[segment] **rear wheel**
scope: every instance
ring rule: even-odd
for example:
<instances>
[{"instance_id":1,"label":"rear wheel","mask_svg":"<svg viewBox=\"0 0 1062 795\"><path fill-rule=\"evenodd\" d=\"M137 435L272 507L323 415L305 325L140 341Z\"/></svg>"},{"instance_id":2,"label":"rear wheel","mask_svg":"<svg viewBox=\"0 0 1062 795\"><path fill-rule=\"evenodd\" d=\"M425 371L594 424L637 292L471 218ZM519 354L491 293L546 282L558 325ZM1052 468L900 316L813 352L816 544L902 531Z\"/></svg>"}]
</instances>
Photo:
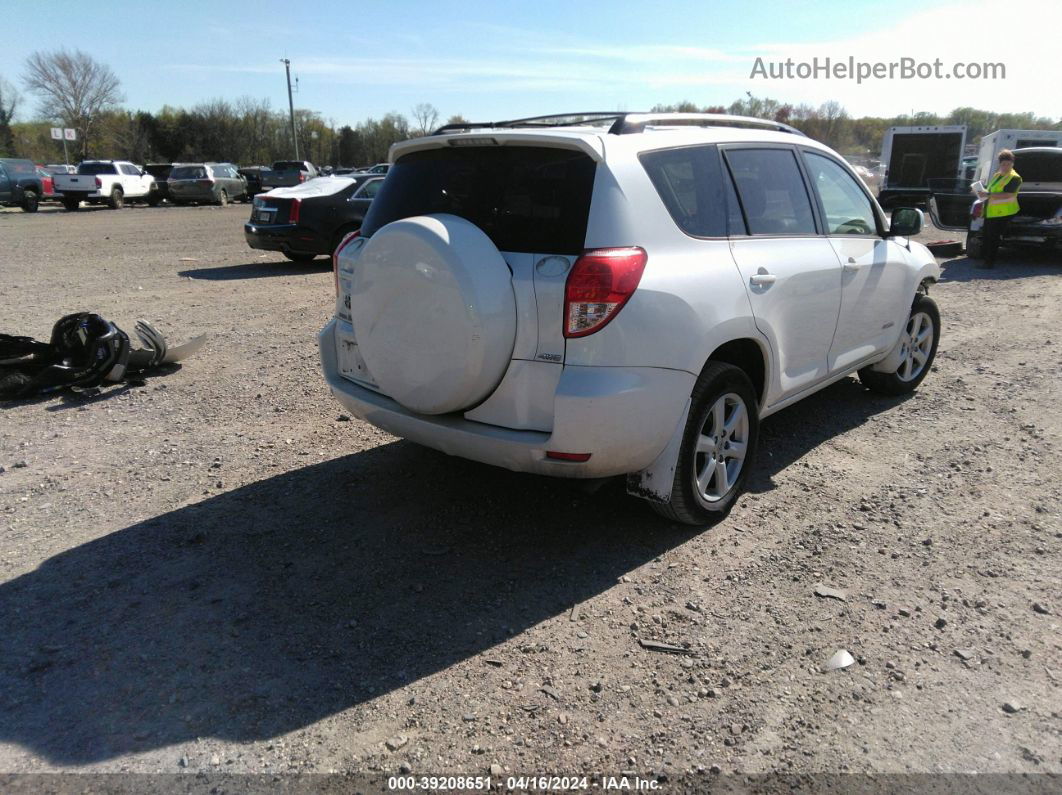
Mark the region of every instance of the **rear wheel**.
<instances>
[{"instance_id":1,"label":"rear wheel","mask_svg":"<svg viewBox=\"0 0 1062 795\"><path fill-rule=\"evenodd\" d=\"M218 204L223 207L227 206L229 201L227 191L224 189L222 189L219 194L218 200Z\"/></svg>"},{"instance_id":2,"label":"rear wheel","mask_svg":"<svg viewBox=\"0 0 1062 795\"><path fill-rule=\"evenodd\" d=\"M34 191L25 191L21 205L22 210L28 213L34 213L38 210L39 204L39 195Z\"/></svg>"},{"instance_id":3,"label":"rear wheel","mask_svg":"<svg viewBox=\"0 0 1062 795\"><path fill-rule=\"evenodd\" d=\"M859 371L860 381L871 390L890 395L901 395L914 391L930 371L938 345L940 329L939 311L934 301L927 296L919 294L913 304L906 327L901 336L901 359L898 368L892 372L877 371L868 367Z\"/></svg>"},{"instance_id":4,"label":"rear wheel","mask_svg":"<svg viewBox=\"0 0 1062 795\"><path fill-rule=\"evenodd\" d=\"M112 209L121 209L124 205L124 193L121 188L117 186L113 188L108 201L108 206Z\"/></svg>"},{"instance_id":5,"label":"rear wheel","mask_svg":"<svg viewBox=\"0 0 1062 795\"><path fill-rule=\"evenodd\" d=\"M317 255L310 253L306 253L284 252L284 256L291 261L302 263L307 263L315 259Z\"/></svg>"},{"instance_id":6,"label":"rear wheel","mask_svg":"<svg viewBox=\"0 0 1062 795\"><path fill-rule=\"evenodd\" d=\"M80 201L77 199L73 199L65 198L61 201L64 207L67 211L74 211L78 210L80 206Z\"/></svg>"},{"instance_id":7,"label":"rear wheel","mask_svg":"<svg viewBox=\"0 0 1062 795\"><path fill-rule=\"evenodd\" d=\"M691 406L677 464L670 498L667 503L650 503L656 512L673 521L694 525L705 525L725 517L743 490L754 461L758 437L759 423L756 392L747 375L737 367L719 362L709 362L702 372L693 390Z\"/></svg>"},{"instance_id":8,"label":"rear wheel","mask_svg":"<svg viewBox=\"0 0 1062 795\"><path fill-rule=\"evenodd\" d=\"M152 191L149 195L147 199L147 204L152 207L158 206L162 201L162 196L156 191Z\"/></svg>"}]
</instances>

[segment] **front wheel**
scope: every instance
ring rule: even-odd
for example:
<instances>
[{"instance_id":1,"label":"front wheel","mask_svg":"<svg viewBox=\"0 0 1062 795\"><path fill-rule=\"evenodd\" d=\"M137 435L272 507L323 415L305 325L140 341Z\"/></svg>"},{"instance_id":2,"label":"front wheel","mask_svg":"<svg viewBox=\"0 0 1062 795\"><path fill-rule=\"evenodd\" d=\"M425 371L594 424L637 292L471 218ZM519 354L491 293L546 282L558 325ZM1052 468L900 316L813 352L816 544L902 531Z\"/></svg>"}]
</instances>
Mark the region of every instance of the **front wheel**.
<instances>
[{"instance_id":1,"label":"front wheel","mask_svg":"<svg viewBox=\"0 0 1062 795\"><path fill-rule=\"evenodd\" d=\"M651 504L655 511L672 521L695 525L705 525L725 517L743 490L755 457L759 427L758 407L755 389L745 372L734 366L718 362L709 362L701 373L691 397L691 406L682 442L669 502Z\"/></svg>"},{"instance_id":2,"label":"front wheel","mask_svg":"<svg viewBox=\"0 0 1062 795\"><path fill-rule=\"evenodd\" d=\"M914 391L930 371L936 352L940 334L940 320L939 311L934 301L927 296L919 294L913 303L908 321L900 338L900 364L894 372L880 372L867 367L859 371L860 381L871 390L890 395L902 395Z\"/></svg>"},{"instance_id":3,"label":"front wheel","mask_svg":"<svg viewBox=\"0 0 1062 795\"><path fill-rule=\"evenodd\" d=\"M983 259L983 235L972 233L968 234L965 247L966 251L966 256L971 259Z\"/></svg>"},{"instance_id":4,"label":"front wheel","mask_svg":"<svg viewBox=\"0 0 1062 795\"><path fill-rule=\"evenodd\" d=\"M226 190L222 189L219 194L218 200L218 204L222 207L228 206L229 200L228 195Z\"/></svg>"},{"instance_id":5,"label":"front wheel","mask_svg":"<svg viewBox=\"0 0 1062 795\"><path fill-rule=\"evenodd\" d=\"M108 206L112 209L121 209L124 205L124 194L121 188L115 187L112 191L108 200Z\"/></svg>"},{"instance_id":6,"label":"front wheel","mask_svg":"<svg viewBox=\"0 0 1062 795\"><path fill-rule=\"evenodd\" d=\"M26 191L23 196L21 207L24 212L31 213L37 212L39 205L39 199L38 194L34 191Z\"/></svg>"},{"instance_id":7,"label":"front wheel","mask_svg":"<svg viewBox=\"0 0 1062 795\"><path fill-rule=\"evenodd\" d=\"M311 261L316 258L317 254L307 253L302 253L284 252L284 256L291 261L302 263L306 263Z\"/></svg>"}]
</instances>

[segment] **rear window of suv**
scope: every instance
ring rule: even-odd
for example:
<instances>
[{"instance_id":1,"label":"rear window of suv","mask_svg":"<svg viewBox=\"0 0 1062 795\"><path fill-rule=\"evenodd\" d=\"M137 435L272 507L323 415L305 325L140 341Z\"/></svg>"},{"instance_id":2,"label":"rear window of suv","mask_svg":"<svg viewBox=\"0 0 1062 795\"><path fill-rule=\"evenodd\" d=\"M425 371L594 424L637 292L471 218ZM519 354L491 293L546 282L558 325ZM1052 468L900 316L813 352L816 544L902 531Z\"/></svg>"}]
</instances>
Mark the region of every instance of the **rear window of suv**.
<instances>
[{"instance_id":1,"label":"rear window of suv","mask_svg":"<svg viewBox=\"0 0 1062 795\"><path fill-rule=\"evenodd\" d=\"M201 166L184 166L174 168L170 174L170 179L177 180L203 179L207 178L207 173L205 168Z\"/></svg>"},{"instance_id":2,"label":"rear window of suv","mask_svg":"<svg viewBox=\"0 0 1062 795\"><path fill-rule=\"evenodd\" d=\"M583 152L560 148L513 146L468 146L423 150L404 155L392 166L365 219L361 234L369 236L385 224L407 217L444 212L462 217L479 227L501 251L536 253L575 254L584 248L596 163Z\"/></svg>"}]
</instances>

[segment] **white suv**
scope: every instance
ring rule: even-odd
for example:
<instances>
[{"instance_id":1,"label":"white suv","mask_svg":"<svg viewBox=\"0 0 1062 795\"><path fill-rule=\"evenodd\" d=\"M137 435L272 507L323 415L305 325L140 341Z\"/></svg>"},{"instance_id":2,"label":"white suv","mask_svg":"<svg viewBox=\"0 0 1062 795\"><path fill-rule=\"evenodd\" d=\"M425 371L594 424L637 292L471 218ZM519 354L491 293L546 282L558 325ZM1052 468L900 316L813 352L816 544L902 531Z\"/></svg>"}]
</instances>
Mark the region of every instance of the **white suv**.
<instances>
[{"instance_id":1,"label":"white suv","mask_svg":"<svg viewBox=\"0 0 1062 795\"><path fill-rule=\"evenodd\" d=\"M898 208L890 224L862 182L836 153L785 125L749 118L695 114L588 114L442 128L437 134L394 145L391 169L359 232L345 239L335 252L336 314L318 337L324 372L333 393L351 413L395 435L459 456L516 470L570 478L627 477L628 490L673 520L701 525L727 513L752 468L760 419L856 371L869 388L897 395L914 389L929 371L940 335L939 313L925 291L940 275L932 253L909 238L923 225L920 210Z\"/></svg>"}]
</instances>

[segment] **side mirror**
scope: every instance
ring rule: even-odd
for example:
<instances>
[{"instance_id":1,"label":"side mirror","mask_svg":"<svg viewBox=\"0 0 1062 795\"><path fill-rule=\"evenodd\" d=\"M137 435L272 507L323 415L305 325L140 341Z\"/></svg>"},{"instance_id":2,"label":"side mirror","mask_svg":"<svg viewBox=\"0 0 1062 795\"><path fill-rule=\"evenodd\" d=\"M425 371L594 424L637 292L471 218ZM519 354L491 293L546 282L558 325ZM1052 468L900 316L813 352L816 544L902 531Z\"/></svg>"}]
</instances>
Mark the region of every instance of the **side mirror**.
<instances>
[{"instance_id":1,"label":"side mirror","mask_svg":"<svg viewBox=\"0 0 1062 795\"><path fill-rule=\"evenodd\" d=\"M903 207L893 210L888 235L892 237L900 236L909 237L916 235L921 231L924 225L924 213L916 208Z\"/></svg>"}]
</instances>

